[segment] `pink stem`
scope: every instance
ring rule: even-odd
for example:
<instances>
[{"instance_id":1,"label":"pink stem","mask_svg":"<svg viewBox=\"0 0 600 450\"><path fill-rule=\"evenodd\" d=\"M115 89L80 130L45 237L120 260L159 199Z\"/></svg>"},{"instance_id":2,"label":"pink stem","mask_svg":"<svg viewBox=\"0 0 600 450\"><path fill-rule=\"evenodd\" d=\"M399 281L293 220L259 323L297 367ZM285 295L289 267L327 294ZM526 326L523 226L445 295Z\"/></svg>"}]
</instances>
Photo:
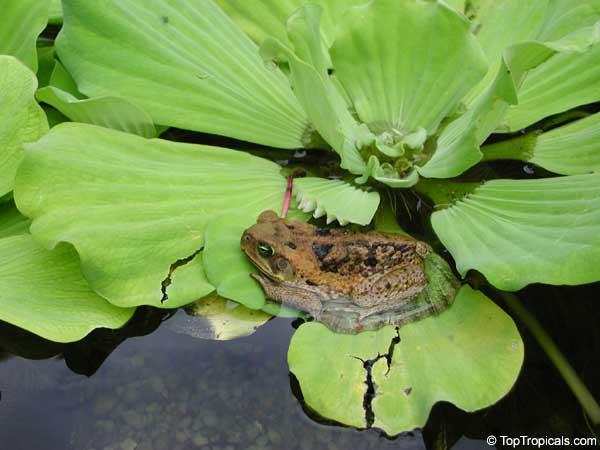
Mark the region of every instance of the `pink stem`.
<instances>
[{"instance_id":1,"label":"pink stem","mask_svg":"<svg viewBox=\"0 0 600 450\"><path fill-rule=\"evenodd\" d=\"M286 218L288 213L288 212L291 202L292 195L293 185L294 174L292 174L288 176L287 181L287 186L284 199L281 216L282 218Z\"/></svg>"}]
</instances>

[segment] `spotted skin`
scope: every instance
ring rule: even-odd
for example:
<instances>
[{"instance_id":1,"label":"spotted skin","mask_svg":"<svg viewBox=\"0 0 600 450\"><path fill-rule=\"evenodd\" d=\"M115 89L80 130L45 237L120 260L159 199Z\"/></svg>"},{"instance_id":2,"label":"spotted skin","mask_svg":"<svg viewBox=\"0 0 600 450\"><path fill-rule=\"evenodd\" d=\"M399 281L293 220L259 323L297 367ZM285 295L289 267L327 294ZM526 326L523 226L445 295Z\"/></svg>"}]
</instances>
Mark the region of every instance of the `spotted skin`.
<instances>
[{"instance_id":1,"label":"spotted skin","mask_svg":"<svg viewBox=\"0 0 600 450\"><path fill-rule=\"evenodd\" d=\"M448 267L450 295L443 295L440 305L432 304L426 294L429 285L426 264L433 253L428 245L412 238L394 234L376 232L352 233L342 229L321 229L309 224L281 219L271 210L260 215L256 224L245 231L241 240L241 248L261 273L252 275L261 285L267 296L274 300L304 311L337 331L351 333L366 329L374 329L389 323L405 323L407 316L417 319L444 309L453 299L453 276ZM416 299L425 299L427 304L415 303Z\"/></svg>"}]
</instances>

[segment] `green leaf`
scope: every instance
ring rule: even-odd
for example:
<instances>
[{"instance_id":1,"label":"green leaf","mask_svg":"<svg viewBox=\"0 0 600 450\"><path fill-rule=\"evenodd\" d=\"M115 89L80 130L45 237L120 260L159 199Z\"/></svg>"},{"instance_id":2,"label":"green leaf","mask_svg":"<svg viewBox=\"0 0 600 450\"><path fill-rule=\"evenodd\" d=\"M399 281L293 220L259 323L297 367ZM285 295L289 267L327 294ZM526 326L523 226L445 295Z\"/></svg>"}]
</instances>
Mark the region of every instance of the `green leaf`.
<instances>
[{"instance_id":1,"label":"green leaf","mask_svg":"<svg viewBox=\"0 0 600 450\"><path fill-rule=\"evenodd\" d=\"M282 43L273 39L267 39L261 48L261 53L264 59L271 62L281 59L287 59L291 72L291 80L295 94L306 111L315 128L323 138L341 157L340 166L352 173L361 176L355 180L357 184L363 184L371 177L391 187L408 187L417 183L418 175L414 170L402 175L388 162L381 163L375 155L369 156L366 164L360 151L364 150L368 151L377 146L377 138L366 125L357 123L349 110L345 95L341 92L338 80L328 75L327 66L328 55L324 53L320 28L321 9L314 5L307 5L295 12L287 22L289 39L294 43L295 51L291 50Z\"/></svg>"},{"instance_id":2,"label":"green leaf","mask_svg":"<svg viewBox=\"0 0 600 450\"><path fill-rule=\"evenodd\" d=\"M221 216L213 220L207 225L205 233L204 266L208 280L215 286L218 295L235 301L251 309L262 309L272 315L290 316L289 308L282 307L278 304L268 303L261 287L249 274L258 273L258 269L253 265L241 250L240 240L244 230L255 224L258 214L243 216L229 214ZM292 208L287 216L291 220L300 220L305 219L304 215ZM297 311L291 316L298 316Z\"/></svg>"},{"instance_id":3,"label":"green leaf","mask_svg":"<svg viewBox=\"0 0 600 450\"><path fill-rule=\"evenodd\" d=\"M458 271L463 275L470 269L477 269L495 286L504 290L517 290L531 283L563 284L572 285L588 283L600 279L600 173L547 179L525 180L492 180L481 185L450 207L433 213L431 219L434 230L456 261Z\"/></svg>"},{"instance_id":4,"label":"green leaf","mask_svg":"<svg viewBox=\"0 0 600 450\"><path fill-rule=\"evenodd\" d=\"M486 146L482 149L486 160L505 159L516 159L533 163L555 173L567 175L583 174L593 172L600 172L600 112L541 134L533 133Z\"/></svg>"},{"instance_id":5,"label":"green leaf","mask_svg":"<svg viewBox=\"0 0 600 450\"><path fill-rule=\"evenodd\" d=\"M379 193L375 191L364 191L340 180L329 180L320 178L307 177L294 179L294 188L296 192L296 196L300 209L308 213L312 212L315 219L327 215L327 224L336 220L342 225L353 223L364 225L369 224L376 213L380 200Z\"/></svg>"},{"instance_id":6,"label":"green leaf","mask_svg":"<svg viewBox=\"0 0 600 450\"><path fill-rule=\"evenodd\" d=\"M524 346L513 320L483 294L465 285L459 293L453 306L440 316L409 324L399 330L400 343L395 346L390 371L385 360L381 359L373 366L372 373L373 381L381 395L376 395L372 404L375 420L373 426L392 434L424 426L433 405L440 401L450 402L464 411L471 412L493 405L509 392L518 377L524 359Z\"/></svg>"},{"instance_id":7,"label":"green leaf","mask_svg":"<svg viewBox=\"0 0 600 450\"><path fill-rule=\"evenodd\" d=\"M0 193L0 198L13 189L16 170L23 157L22 144L36 140L48 130L48 125L43 111L34 100L34 95L37 85L37 81L34 74L18 60L11 56L0 56Z\"/></svg>"},{"instance_id":8,"label":"green leaf","mask_svg":"<svg viewBox=\"0 0 600 450\"><path fill-rule=\"evenodd\" d=\"M509 105L516 105L517 101L515 95L528 72L558 53L582 52L599 39L598 31L591 25L600 18L600 11L583 2L572 2L561 0L535 0L524 2L517 0L504 0L495 2L480 2L480 15L477 19L477 35L491 64L487 74L477 87L470 92L467 98L467 104L472 105L490 85L498 82L498 77L504 73L502 84L505 95L500 95L500 101L496 101L494 107L484 117L476 116L481 124L477 134L478 142L482 143L495 129L502 132L509 128L502 120L508 111Z\"/></svg>"},{"instance_id":9,"label":"green leaf","mask_svg":"<svg viewBox=\"0 0 600 450\"><path fill-rule=\"evenodd\" d=\"M293 95L285 75L276 68L265 65L259 56L257 46L211 1L181 0L131 0L111 1L63 0L64 25L56 44L60 59L76 80L81 92L90 97L118 96L147 111L158 124L217 134L282 148L298 148L307 142L307 122L305 114Z\"/></svg>"},{"instance_id":10,"label":"green leaf","mask_svg":"<svg viewBox=\"0 0 600 450\"><path fill-rule=\"evenodd\" d=\"M62 7L61 0L50 0L50 3L48 15L48 22L51 24L58 25L62 24Z\"/></svg>"},{"instance_id":11,"label":"green leaf","mask_svg":"<svg viewBox=\"0 0 600 450\"><path fill-rule=\"evenodd\" d=\"M0 203L0 239L12 236L15 236L29 233L29 228L31 221L22 215L16 208L13 202Z\"/></svg>"},{"instance_id":12,"label":"green leaf","mask_svg":"<svg viewBox=\"0 0 600 450\"><path fill-rule=\"evenodd\" d=\"M36 41L38 36L46 26L48 13L48 1L44 0L4 0L2 3L2 13L0 16L0 54L15 56L33 71L37 71L37 60Z\"/></svg>"},{"instance_id":13,"label":"green leaf","mask_svg":"<svg viewBox=\"0 0 600 450\"><path fill-rule=\"evenodd\" d=\"M351 426L362 428L366 427L365 412L362 403L367 392L366 375L362 360L369 360L387 353L396 332L394 327L388 326L376 331L368 331L354 335L334 333L321 323L309 322L301 325L292 338L288 352L288 363L290 371L295 375L300 384L304 400L309 407L324 417Z\"/></svg>"},{"instance_id":14,"label":"green leaf","mask_svg":"<svg viewBox=\"0 0 600 450\"><path fill-rule=\"evenodd\" d=\"M589 104L600 100L600 47L600 43L596 43L582 52L556 54L528 74L519 90L519 104L512 106L504 120L503 127L500 131L515 131L526 127L548 116L562 112L580 105ZM595 34L600 38L600 24L595 30Z\"/></svg>"},{"instance_id":15,"label":"green leaf","mask_svg":"<svg viewBox=\"0 0 600 450\"><path fill-rule=\"evenodd\" d=\"M345 335L333 333L323 325L315 322L303 324L293 336L288 354L289 369L298 378L306 404L324 417L349 425L362 428L367 425L363 402L367 393L367 374L362 361L373 361L372 380L375 391L372 406L375 421L373 425L392 435L423 426L433 405L440 401L448 401L467 411L472 411L486 407L496 402L508 392L518 376L523 360L523 345L516 327L508 315L482 294L464 285L451 307L439 315L402 326L398 332L399 342L394 344L397 330L389 326L374 332L365 332L355 335ZM392 360L389 369L386 358L389 354Z\"/></svg>"},{"instance_id":16,"label":"green leaf","mask_svg":"<svg viewBox=\"0 0 600 450\"><path fill-rule=\"evenodd\" d=\"M25 329L47 339L58 342L70 342L79 340L96 328L120 328L133 316L134 308L117 308L94 293L80 274L77 254L71 247L62 246L51 252L36 244L30 235L22 235L0 239L0 320L4 321Z\"/></svg>"},{"instance_id":17,"label":"green leaf","mask_svg":"<svg viewBox=\"0 0 600 450\"><path fill-rule=\"evenodd\" d=\"M196 338L214 340L229 340L251 335L261 326L271 319L271 315L264 312L247 308L235 302L229 301L215 294L212 294L185 307L185 316L181 313L170 319L167 326L175 332L188 335Z\"/></svg>"},{"instance_id":18,"label":"green leaf","mask_svg":"<svg viewBox=\"0 0 600 450\"><path fill-rule=\"evenodd\" d=\"M298 10L288 21L288 34L298 50L298 55L280 42L273 39L267 39L261 47L261 54L266 62L285 57L290 65L292 85L296 96L316 129L323 138L341 157L341 167L354 174L362 175L367 167L358 150L364 145L373 141L374 137L364 125L360 126L351 115L345 100L327 74L326 57L321 46L320 22L321 10L312 4Z\"/></svg>"},{"instance_id":19,"label":"green leaf","mask_svg":"<svg viewBox=\"0 0 600 450\"><path fill-rule=\"evenodd\" d=\"M455 110L462 98L485 74L487 66L484 56L475 38L469 31L468 21L442 3L387 0L379 0L353 8L342 18L339 30L331 50L331 56L337 77L345 88L361 121L371 128L396 129L405 135L423 127L429 136L434 133L442 120Z\"/></svg>"},{"instance_id":20,"label":"green leaf","mask_svg":"<svg viewBox=\"0 0 600 450\"><path fill-rule=\"evenodd\" d=\"M256 217L239 217L226 215L211 221L206 228L205 235L204 266L208 280L215 286L218 295L235 301L251 309L259 309L263 307L266 301L264 293L259 284L249 276L252 272L256 274L257 270L240 249L240 240L244 230L256 222Z\"/></svg>"},{"instance_id":21,"label":"green leaf","mask_svg":"<svg viewBox=\"0 0 600 450\"><path fill-rule=\"evenodd\" d=\"M205 279L197 257L204 244L205 225L218 216L232 213L252 221L264 210L278 208L282 204L286 182L277 164L245 153L226 149L149 139L87 124L65 123L53 128L44 138L29 147L17 178L16 203L24 214L34 219L31 231L44 246L51 248L63 240L73 244L81 257L83 274L94 289L117 306L148 305L172 308L197 300L215 289ZM162 288L170 272L172 283L166 287L169 299L162 304Z\"/></svg>"},{"instance_id":22,"label":"green leaf","mask_svg":"<svg viewBox=\"0 0 600 450\"><path fill-rule=\"evenodd\" d=\"M350 7L364 2L364 0L312 0L308 2L304 0L252 0L248 1L232 0L216 0L222 9L256 42L261 45L267 37L273 37L287 45L291 44L288 39L285 25L288 18L302 6L308 3L321 6L323 13L323 35L326 46L330 47L334 39L335 33L339 18Z\"/></svg>"},{"instance_id":23,"label":"green leaf","mask_svg":"<svg viewBox=\"0 0 600 450\"><path fill-rule=\"evenodd\" d=\"M70 78L70 76L57 61L49 86L39 89L36 94L37 100L52 106L72 121L92 124L136 134L145 137L156 137L157 133L151 118L146 112L122 98L111 96L105 96L88 99L80 99L68 91L62 90L58 86L65 84L74 84L74 80L64 80L60 81L56 78Z\"/></svg>"}]
</instances>

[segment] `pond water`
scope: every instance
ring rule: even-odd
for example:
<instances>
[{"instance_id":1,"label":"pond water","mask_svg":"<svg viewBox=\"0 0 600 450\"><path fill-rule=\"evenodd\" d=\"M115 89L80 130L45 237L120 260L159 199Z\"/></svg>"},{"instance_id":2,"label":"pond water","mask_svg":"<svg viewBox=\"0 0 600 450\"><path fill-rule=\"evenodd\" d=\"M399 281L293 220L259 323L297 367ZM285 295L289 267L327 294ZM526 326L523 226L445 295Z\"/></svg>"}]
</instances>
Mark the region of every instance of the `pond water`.
<instances>
[{"instance_id":1,"label":"pond water","mask_svg":"<svg viewBox=\"0 0 600 450\"><path fill-rule=\"evenodd\" d=\"M126 450L165 449L177 450L192 449L300 449L305 450L366 449L484 449L486 435L575 436L592 436L579 405L526 331L522 330L527 352L525 367L517 384L508 396L496 405L478 413L466 414L447 404L436 405L425 429L391 438L376 430L356 430L322 420L304 406L297 384L287 368L286 355L290 339L300 322L279 318L270 321L250 336L229 341L213 341L182 334L180 324L190 320L182 311L172 314L143 308L125 329L115 332L97 330L81 342L64 346L50 343L5 324L0 325L0 448L13 450L102 449ZM523 294L527 307L537 315L552 334L593 393L600 394L599 329L597 302L600 284L574 288L529 288Z\"/></svg>"}]
</instances>

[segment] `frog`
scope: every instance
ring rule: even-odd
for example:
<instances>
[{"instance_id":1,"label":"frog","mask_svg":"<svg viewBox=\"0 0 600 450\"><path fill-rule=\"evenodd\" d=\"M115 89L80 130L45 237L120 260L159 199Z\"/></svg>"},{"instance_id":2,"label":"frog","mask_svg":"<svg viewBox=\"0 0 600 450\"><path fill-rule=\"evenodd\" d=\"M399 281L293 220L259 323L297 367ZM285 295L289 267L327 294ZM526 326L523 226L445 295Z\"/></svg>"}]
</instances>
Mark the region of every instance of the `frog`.
<instances>
[{"instance_id":1,"label":"frog","mask_svg":"<svg viewBox=\"0 0 600 450\"><path fill-rule=\"evenodd\" d=\"M244 231L241 238L241 249L258 271L250 274L261 286L267 298L306 313L312 319L322 323L335 332L350 334L377 329L387 325L399 326L441 312L451 305L459 288L459 283L446 261L434 252L429 244L406 235L376 231L353 232L345 228L321 228L309 223L281 218L273 211L265 211L259 215L256 223Z\"/></svg>"}]
</instances>

